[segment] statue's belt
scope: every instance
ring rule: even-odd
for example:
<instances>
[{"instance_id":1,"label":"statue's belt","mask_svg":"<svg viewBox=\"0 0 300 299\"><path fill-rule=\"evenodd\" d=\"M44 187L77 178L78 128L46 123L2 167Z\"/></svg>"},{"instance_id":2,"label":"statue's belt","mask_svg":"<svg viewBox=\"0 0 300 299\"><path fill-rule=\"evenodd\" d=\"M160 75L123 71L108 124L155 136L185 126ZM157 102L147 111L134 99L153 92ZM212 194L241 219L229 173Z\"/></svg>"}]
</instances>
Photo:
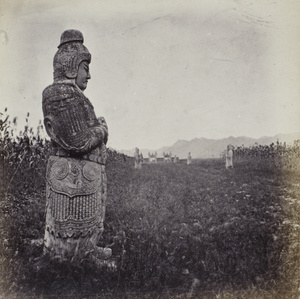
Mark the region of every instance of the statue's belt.
<instances>
[{"instance_id":1,"label":"statue's belt","mask_svg":"<svg viewBox=\"0 0 300 299\"><path fill-rule=\"evenodd\" d=\"M70 197L79 196L77 195L83 196L92 194L96 193L99 189L103 180L105 180L105 166L97 163L73 158L65 157L51 156L48 161L46 178L49 185L51 189L55 192L59 193L64 194Z\"/></svg>"}]
</instances>

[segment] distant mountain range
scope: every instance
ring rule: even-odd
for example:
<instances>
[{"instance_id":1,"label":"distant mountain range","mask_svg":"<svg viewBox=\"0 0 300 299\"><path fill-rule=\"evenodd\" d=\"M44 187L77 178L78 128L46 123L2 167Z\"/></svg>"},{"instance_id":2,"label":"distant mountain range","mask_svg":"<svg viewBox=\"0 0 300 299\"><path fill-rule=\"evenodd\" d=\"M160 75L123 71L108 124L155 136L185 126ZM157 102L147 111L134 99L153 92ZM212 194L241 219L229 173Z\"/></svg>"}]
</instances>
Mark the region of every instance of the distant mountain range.
<instances>
[{"instance_id":1,"label":"distant mountain range","mask_svg":"<svg viewBox=\"0 0 300 299\"><path fill-rule=\"evenodd\" d=\"M171 146L165 146L158 149L139 149L145 158L147 158L149 152L152 153L157 152L158 157L162 157L163 152L167 153L171 152L173 157L175 155L181 159L187 158L189 152L191 152L192 158L214 158L220 157L221 152L225 150L228 144L235 146L243 146L248 147L256 144L263 145L269 145L278 141L282 143L286 142L286 144L293 144L294 141L300 139L300 132L290 134L279 134L272 137L265 136L257 139L247 137L243 136L239 137L231 137L220 139L195 138L189 141L187 140L179 140ZM133 156L135 150L133 149L131 150L117 150L120 152L125 154L129 156Z\"/></svg>"}]
</instances>

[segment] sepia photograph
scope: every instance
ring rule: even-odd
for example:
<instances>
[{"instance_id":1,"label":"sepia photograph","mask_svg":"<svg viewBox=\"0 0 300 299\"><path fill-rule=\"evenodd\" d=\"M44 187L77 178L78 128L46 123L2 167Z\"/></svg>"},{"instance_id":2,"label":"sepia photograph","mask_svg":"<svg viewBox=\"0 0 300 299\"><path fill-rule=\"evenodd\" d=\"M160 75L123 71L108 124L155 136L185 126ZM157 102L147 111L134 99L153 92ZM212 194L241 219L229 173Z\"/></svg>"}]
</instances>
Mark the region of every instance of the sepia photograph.
<instances>
[{"instance_id":1,"label":"sepia photograph","mask_svg":"<svg viewBox=\"0 0 300 299\"><path fill-rule=\"evenodd\" d=\"M0 0L0 298L29 298L186 299L261 299L299 299L300 293L300 0L251 0L86 0Z\"/></svg>"}]
</instances>

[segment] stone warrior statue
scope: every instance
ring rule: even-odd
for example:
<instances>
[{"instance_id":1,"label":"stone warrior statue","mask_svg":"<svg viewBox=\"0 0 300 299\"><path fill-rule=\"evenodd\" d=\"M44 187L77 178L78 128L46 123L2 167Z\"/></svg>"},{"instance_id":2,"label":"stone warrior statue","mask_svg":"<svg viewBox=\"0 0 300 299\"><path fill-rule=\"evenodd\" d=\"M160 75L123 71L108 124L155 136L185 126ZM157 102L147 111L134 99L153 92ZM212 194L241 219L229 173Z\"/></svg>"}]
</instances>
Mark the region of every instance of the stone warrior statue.
<instances>
[{"instance_id":1,"label":"stone warrior statue","mask_svg":"<svg viewBox=\"0 0 300 299\"><path fill-rule=\"evenodd\" d=\"M142 165L141 162L142 164L141 154L139 154L139 150L136 146L134 156L135 161L135 165L134 168L137 169L141 169Z\"/></svg>"},{"instance_id":2,"label":"stone warrior statue","mask_svg":"<svg viewBox=\"0 0 300 299\"><path fill-rule=\"evenodd\" d=\"M90 78L89 65L91 61L91 55L88 50L83 44L84 40L81 32L76 30L67 30L62 33L60 43L53 62L54 68L54 83L46 88L43 92L43 103L42 101L45 128L52 141L53 149L53 154L48 161L46 176L46 225L44 241L44 250L52 255L61 259L80 259L89 254L98 258L103 257L104 249L96 246L103 231L103 224L105 213L107 190L105 167L106 159L106 146L108 135L107 125L103 117L97 118L91 103L83 93Z\"/></svg>"},{"instance_id":3,"label":"stone warrior statue","mask_svg":"<svg viewBox=\"0 0 300 299\"><path fill-rule=\"evenodd\" d=\"M229 145L227 146L226 155L226 164L225 162L226 169L231 168L233 168L233 148L235 148L231 145Z\"/></svg>"},{"instance_id":4,"label":"stone warrior statue","mask_svg":"<svg viewBox=\"0 0 300 299\"><path fill-rule=\"evenodd\" d=\"M187 165L190 165L192 161L191 153L189 151L187 159Z\"/></svg>"}]
</instances>

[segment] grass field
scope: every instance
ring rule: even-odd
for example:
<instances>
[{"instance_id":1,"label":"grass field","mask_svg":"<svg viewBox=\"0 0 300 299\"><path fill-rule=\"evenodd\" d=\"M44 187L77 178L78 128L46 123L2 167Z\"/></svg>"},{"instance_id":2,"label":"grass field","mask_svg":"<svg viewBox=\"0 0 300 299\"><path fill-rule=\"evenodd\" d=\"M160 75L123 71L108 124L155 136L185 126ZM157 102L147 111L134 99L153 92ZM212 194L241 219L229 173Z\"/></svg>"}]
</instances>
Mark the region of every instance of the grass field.
<instances>
[{"instance_id":1,"label":"grass field","mask_svg":"<svg viewBox=\"0 0 300 299\"><path fill-rule=\"evenodd\" d=\"M77 265L59 264L42 255L42 246L31 240L42 239L45 221L45 201L43 181L26 189L24 174L18 178L19 168L12 181L6 182L5 169L1 170L1 242L0 246L1 294L3 298L21 297L46 298L53 296L60 298L92 298L96 297L115 298L299 298L299 234L300 190L299 171L273 168L263 163L237 163L234 169L226 170L223 160L197 160L192 164L144 165L140 171L133 168L133 160L128 158L126 162L110 161L107 166L108 186L108 199L104 234L100 245L112 248L117 269L99 269L87 261ZM43 177L44 171L41 165L35 176Z\"/></svg>"}]
</instances>

